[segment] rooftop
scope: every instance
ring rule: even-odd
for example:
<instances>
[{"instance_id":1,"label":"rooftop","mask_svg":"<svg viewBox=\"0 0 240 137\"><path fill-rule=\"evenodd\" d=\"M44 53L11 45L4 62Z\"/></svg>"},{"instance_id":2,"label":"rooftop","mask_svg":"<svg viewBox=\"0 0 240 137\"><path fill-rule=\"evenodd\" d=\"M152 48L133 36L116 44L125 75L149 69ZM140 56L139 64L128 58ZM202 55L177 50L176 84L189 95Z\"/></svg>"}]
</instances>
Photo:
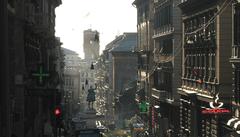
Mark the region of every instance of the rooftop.
<instances>
[{"instance_id":1,"label":"rooftop","mask_svg":"<svg viewBox=\"0 0 240 137\"><path fill-rule=\"evenodd\" d=\"M63 51L64 54L67 55L78 55L77 52L71 50L66 48L61 47Z\"/></svg>"},{"instance_id":2,"label":"rooftop","mask_svg":"<svg viewBox=\"0 0 240 137\"><path fill-rule=\"evenodd\" d=\"M129 51L131 52L137 45L137 33L124 33L123 35L119 36L120 38L118 41L112 44L113 45L111 51L114 52L129 52ZM118 39L117 37L116 39Z\"/></svg>"}]
</instances>

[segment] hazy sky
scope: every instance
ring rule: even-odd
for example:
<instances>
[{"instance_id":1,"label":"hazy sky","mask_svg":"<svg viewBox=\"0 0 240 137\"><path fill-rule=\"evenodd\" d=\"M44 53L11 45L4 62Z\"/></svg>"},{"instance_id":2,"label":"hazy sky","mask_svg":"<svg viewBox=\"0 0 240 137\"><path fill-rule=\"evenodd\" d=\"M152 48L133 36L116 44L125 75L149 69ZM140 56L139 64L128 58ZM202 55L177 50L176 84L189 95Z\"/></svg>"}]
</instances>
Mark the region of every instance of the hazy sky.
<instances>
[{"instance_id":1,"label":"hazy sky","mask_svg":"<svg viewBox=\"0 0 240 137\"><path fill-rule=\"evenodd\" d=\"M63 43L63 47L76 51L80 57L84 58L83 49L83 31L90 28L93 30L96 30L100 32L100 48L102 52L106 45L114 39L116 35L122 34L124 32L136 32L137 28L137 15L136 8L131 5L134 0L62 0L62 4L56 10L56 36L60 37Z\"/></svg>"}]
</instances>

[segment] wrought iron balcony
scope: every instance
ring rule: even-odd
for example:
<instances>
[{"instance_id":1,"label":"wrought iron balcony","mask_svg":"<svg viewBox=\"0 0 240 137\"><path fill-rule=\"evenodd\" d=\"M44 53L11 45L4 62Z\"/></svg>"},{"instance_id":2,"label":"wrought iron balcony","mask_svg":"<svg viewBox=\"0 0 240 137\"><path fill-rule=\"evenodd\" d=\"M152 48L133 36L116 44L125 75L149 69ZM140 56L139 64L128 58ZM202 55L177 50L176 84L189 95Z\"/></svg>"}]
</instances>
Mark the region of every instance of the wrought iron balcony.
<instances>
[{"instance_id":1,"label":"wrought iron balcony","mask_svg":"<svg viewBox=\"0 0 240 137\"><path fill-rule=\"evenodd\" d=\"M211 4L216 2L219 0L179 0L180 2L178 6L182 9L190 10L190 12L192 8L199 8L199 6L202 6L206 4Z\"/></svg>"},{"instance_id":2,"label":"wrought iron balcony","mask_svg":"<svg viewBox=\"0 0 240 137\"><path fill-rule=\"evenodd\" d=\"M171 34L174 32L174 27L170 24L166 25L165 25L154 30L154 33L153 38L157 38L163 36Z\"/></svg>"},{"instance_id":3,"label":"wrought iron balcony","mask_svg":"<svg viewBox=\"0 0 240 137\"><path fill-rule=\"evenodd\" d=\"M173 60L171 59L173 58L172 54L166 53L161 53L161 50L157 49L155 49L154 52L154 61L160 63L165 63Z\"/></svg>"},{"instance_id":4,"label":"wrought iron balcony","mask_svg":"<svg viewBox=\"0 0 240 137\"><path fill-rule=\"evenodd\" d=\"M230 62L240 62L240 45L233 45L232 48L232 56L230 60L232 61Z\"/></svg>"},{"instance_id":5,"label":"wrought iron balcony","mask_svg":"<svg viewBox=\"0 0 240 137\"><path fill-rule=\"evenodd\" d=\"M166 101L167 97L167 91L163 90L159 90L155 88L152 88L152 96L159 99L161 101Z\"/></svg>"}]
</instances>

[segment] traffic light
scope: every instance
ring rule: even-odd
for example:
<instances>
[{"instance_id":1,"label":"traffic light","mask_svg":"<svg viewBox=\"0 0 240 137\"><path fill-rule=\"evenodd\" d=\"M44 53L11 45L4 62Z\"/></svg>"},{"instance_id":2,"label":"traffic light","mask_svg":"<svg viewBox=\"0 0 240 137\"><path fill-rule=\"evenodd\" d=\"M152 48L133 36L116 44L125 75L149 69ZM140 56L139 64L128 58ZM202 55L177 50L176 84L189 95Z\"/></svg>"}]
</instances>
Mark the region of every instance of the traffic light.
<instances>
[{"instance_id":1,"label":"traffic light","mask_svg":"<svg viewBox=\"0 0 240 137\"><path fill-rule=\"evenodd\" d=\"M54 110L54 115L56 119L56 127L62 127L62 111L60 107L56 107Z\"/></svg>"},{"instance_id":2,"label":"traffic light","mask_svg":"<svg viewBox=\"0 0 240 137\"><path fill-rule=\"evenodd\" d=\"M54 113L56 117L60 117L61 115L61 109L59 108L55 108Z\"/></svg>"}]
</instances>

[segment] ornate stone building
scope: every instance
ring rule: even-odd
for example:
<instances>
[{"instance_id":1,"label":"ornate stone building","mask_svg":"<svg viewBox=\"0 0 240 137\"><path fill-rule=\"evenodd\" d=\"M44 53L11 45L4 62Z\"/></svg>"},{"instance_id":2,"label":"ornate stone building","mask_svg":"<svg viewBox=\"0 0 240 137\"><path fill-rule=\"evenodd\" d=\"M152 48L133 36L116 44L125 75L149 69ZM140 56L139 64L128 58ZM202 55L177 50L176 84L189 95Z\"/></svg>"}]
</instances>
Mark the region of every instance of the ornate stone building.
<instances>
[{"instance_id":1,"label":"ornate stone building","mask_svg":"<svg viewBox=\"0 0 240 137\"><path fill-rule=\"evenodd\" d=\"M240 117L239 112L239 107L240 99L239 101L240 91L240 3L237 1L233 1L232 8L232 13L233 21L232 26L233 24L232 33L233 34L232 41L232 54L230 60L230 61L232 64L232 82L233 80L232 87L232 91L233 95L232 102L232 117L227 120L226 125L226 131L225 136L234 137L238 136L240 135L239 126Z\"/></svg>"},{"instance_id":2,"label":"ornate stone building","mask_svg":"<svg viewBox=\"0 0 240 137\"><path fill-rule=\"evenodd\" d=\"M79 91L81 91L80 71L80 65L81 59L76 52L73 51L65 48L62 48L64 55L64 65L65 63L64 70L64 93L63 98L64 96L65 112L65 118L67 119L73 117L78 111L79 113L80 108L84 106L80 106L80 94L83 94Z\"/></svg>"},{"instance_id":3,"label":"ornate stone building","mask_svg":"<svg viewBox=\"0 0 240 137\"><path fill-rule=\"evenodd\" d=\"M181 97L180 100L180 129L181 136L188 137L195 137L199 136L204 137L215 136L213 137L223 136L222 129L223 124L220 124L225 120L225 116L221 114L217 115L211 114L204 114L203 111L210 107L210 103L214 101L214 100L225 103L224 108L230 109L229 104L231 100L232 89L231 88L231 63L229 63L229 59L231 56L232 34L232 14L231 1L227 0L216 0L212 1L204 0L200 1L192 0L181 0L179 6L182 10L183 31L182 50L182 81L181 86L178 90Z\"/></svg>"},{"instance_id":4,"label":"ornate stone building","mask_svg":"<svg viewBox=\"0 0 240 137\"><path fill-rule=\"evenodd\" d=\"M55 16L55 8L61 4L61 0L26 0L22 1L10 0L1 2L1 6L3 6L4 12L1 12L4 16L5 30L4 41L6 49L3 51L6 58L4 66L9 71L4 71L5 91L1 97L5 98L1 104L6 107L6 110L1 110L3 113L1 120L3 120L1 127L1 136L6 137L13 135L20 137L42 136L44 124L48 118L54 125L55 122L53 114L53 110L60 103L61 83L62 74L61 73L62 64L61 59L62 54L60 48L62 42L54 36Z\"/></svg>"},{"instance_id":5,"label":"ornate stone building","mask_svg":"<svg viewBox=\"0 0 240 137\"><path fill-rule=\"evenodd\" d=\"M153 52L154 48L152 36L153 36L153 0L136 0L132 3L137 9L137 46L135 50L134 50L138 57L138 89L137 94L138 98L136 99L139 104L143 101L147 101L146 102L151 104L151 90L153 83L153 75L152 75L154 67L153 58ZM152 120L152 118L151 113L145 113L147 114L140 114L140 115L144 122L144 125L149 128L151 134ZM150 112L153 106L151 105L150 104L149 112Z\"/></svg>"},{"instance_id":6,"label":"ornate stone building","mask_svg":"<svg viewBox=\"0 0 240 137\"><path fill-rule=\"evenodd\" d=\"M180 9L177 5L179 4L179 0L154 0L154 24L153 28L154 54L154 62L157 64L153 74L154 80L153 79L152 96L152 106L155 106L152 111L154 114L155 124L154 129L155 133L162 136L167 133L168 130L172 130L176 135L179 130L179 110L179 96L177 90L181 83L181 50L181 14Z\"/></svg>"},{"instance_id":7,"label":"ornate stone building","mask_svg":"<svg viewBox=\"0 0 240 137\"><path fill-rule=\"evenodd\" d=\"M115 102L115 114L114 112L115 120L115 124L118 128L122 128L125 127L125 123L124 123L126 119L130 119L134 114L135 113L134 109L136 109L135 102L136 83L137 79L137 57L132 51L136 46L137 38L137 34L135 33L123 33L123 35L120 35L121 39L116 43L114 43L114 48L110 51L112 55L112 60L113 70L112 75L113 79L113 83L112 84Z\"/></svg>"}]
</instances>

